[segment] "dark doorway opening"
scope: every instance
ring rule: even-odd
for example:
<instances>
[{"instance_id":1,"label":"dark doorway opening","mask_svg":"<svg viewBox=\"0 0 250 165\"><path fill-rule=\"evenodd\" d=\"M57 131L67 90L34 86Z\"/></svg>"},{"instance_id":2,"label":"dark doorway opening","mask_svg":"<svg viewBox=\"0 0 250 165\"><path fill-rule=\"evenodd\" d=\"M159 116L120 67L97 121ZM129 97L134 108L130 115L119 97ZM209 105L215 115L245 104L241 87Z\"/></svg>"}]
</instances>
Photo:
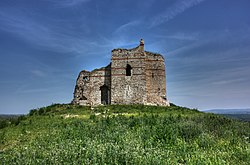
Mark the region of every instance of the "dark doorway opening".
<instances>
[{"instance_id":1,"label":"dark doorway opening","mask_svg":"<svg viewBox=\"0 0 250 165\"><path fill-rule=\"evenodd\" d=\"M127 63L126 70L126 76L131 76L132 67L128 64Z\"/></svg>"},{"instance_id":2,"label":"dark doorway opening","mask_svg":"<svg viewBox=\"0 0 250 165\"><path fill-rule=\"evenodd\" d=\"M108 86L104 85L100 87L101 93L101 103L104 105L110 104L110 92Z\"/></svg>"}]
</instances>

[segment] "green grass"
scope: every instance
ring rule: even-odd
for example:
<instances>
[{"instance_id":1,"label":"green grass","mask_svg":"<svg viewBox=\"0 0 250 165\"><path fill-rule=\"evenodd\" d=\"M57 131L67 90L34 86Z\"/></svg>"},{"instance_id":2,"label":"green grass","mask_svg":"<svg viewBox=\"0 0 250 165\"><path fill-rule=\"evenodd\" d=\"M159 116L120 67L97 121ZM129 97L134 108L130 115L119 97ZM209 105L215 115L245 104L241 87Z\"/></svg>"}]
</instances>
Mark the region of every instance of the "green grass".
<instances>
[{"instance_id":1,"label":"green grass","mask_svg":"<svg viewBox=\"0 0 250 165\"><path fill-rule=\"evenodd\" d=\"M242 122L224 117L211 114L205 114L194 109L190 109L176 106L167 107L163 107L136 105L120 105L102 106L93 108L80 106L54 104L50 106L31 111L30 113L22 118L17 125L13 124L1 129L0 130L0 161L3 164L242 164L240 165L249 164L250 160L250 122Z\"/></svg>"}]
</instances>

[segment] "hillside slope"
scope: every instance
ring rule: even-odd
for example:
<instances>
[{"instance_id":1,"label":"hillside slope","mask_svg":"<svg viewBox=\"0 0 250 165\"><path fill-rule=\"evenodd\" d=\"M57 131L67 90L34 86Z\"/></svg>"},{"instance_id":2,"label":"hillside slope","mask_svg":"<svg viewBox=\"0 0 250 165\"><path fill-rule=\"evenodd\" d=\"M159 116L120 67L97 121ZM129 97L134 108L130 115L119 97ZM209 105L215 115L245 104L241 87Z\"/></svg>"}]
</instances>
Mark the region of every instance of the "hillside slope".
<instances>
[{"instance_id":1,"label":"hillside slope","mask_svg":"<svg viewBox=\"0 0 250 165\"><path fill-rule=\"evenodd\" d=\"M68 105L54 105L31 111L29 115L23 117L19 124L11 125L0 130L0 161L4 164L112 164L248 164L250 161L250 122L242 122L212 114L208 114L186 108L176 106L166 107L144 106L140 105L122 106L105 106L93 108L87 107Z\"/></svg>"}]
</instances>

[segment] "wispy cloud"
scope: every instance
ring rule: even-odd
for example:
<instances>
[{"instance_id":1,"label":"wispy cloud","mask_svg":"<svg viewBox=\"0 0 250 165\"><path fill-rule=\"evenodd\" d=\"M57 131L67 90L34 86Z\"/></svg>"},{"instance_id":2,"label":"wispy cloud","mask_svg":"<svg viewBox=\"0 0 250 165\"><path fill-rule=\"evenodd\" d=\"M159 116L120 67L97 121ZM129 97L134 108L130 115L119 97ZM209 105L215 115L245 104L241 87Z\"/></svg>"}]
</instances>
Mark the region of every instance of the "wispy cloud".
<instances>
[{"instance_id":1,"label":"wispy cloud","mask_svg":"<svg viewBox=\"0 0 250 165\"><path fill-rule=\"evenodd\" d=\"M39 23L34 20L19 13L13 13L5 11L0 11L0 18L1 24L2 26L0 28L5 31L12 33L32 43L43 45L46 43L54 47L60 46L55 42L55 34L56 33L52 32L51 27L43 25L44 24Z\"/></svg>"},{"instance_id":2,"label":"wispy cloud","mask_svg":"<svg viewBox=\"0 0 250 165\"><path fill-rule=\"evenodd\" d=\"M197 32L193 33L194 32L187 33L181 32L177 32L169 35L153 35L154 38L163 39L172 39L181 40L194 41L199 39L200 35L201 34Z\"/></svg>"},{"instance_id":3,"label":"wispy cloud","mask_svg":"<svg viewBox=\"0 0 250 165\"><path fill-rule=\"evenodd\" d=\"M231 94L236 91L241 91L245 93L249 92L248 88L249 80L249 65L250 59L248 55L250 53L248 44L249 40L244 37L249 36L245 28L244 31L240 30L232 31L228 33L221 30L213 31L206 31L206 33L201 33L200 40L189 43L190 42L185 43L174 51L168 53L168 59L166 60L169 72L176 72L173 74L168 74L168 82L174 82L172 86L177 85L190 89L190 93L205 93L214 96L215 98L219 96L224 97ZM185 90L183 93L187 93Z\"/></svg>"},{"instance_id":4,"label":"wispy cloud","mask_svg":"<svg viewBox=\"0 0 250 165\"><path fill-rule=\"evenodd\" d=\"M133 20L135 21L131 21L120 26L116 29L114 33L116 34L120 34L126 32L132 28L140 24L141 22L138 20Z\"/></svg>"},{"instance_id":5,"label":"wispy cloud","mask_svg":"<svg viewBox=\"0 0 250 165\"><path fill-rule=\"evenodd\" d=\"M224 85L229 84L242 82L243 80L243 82L247 79L243 78L237 78L239 79L234 79L226 80L216 81L211 84L216 85Z\"/></svg>"},{"instance_id":6,"label":"wispy cloud","mask_svg":"<svg viewBox=\"0 0 250 165\"><path fill-rule=\"evenodd\" d=\"M163 12L156 16L152 18L150 27L154 27L166 22L167 22L188 9L206 0L178 0L178 1L173 4L173 5L166 9L167 10Z\"/></svg>"},{"instance_id":7,"label":"wispy cloud","mask_svg":"<svg viewBox=\"0 0 250 165\"><path fill-rule=\"evenodd\" d=\"M51 0L49 1L52 2L58 6L61 7L71 7L80 5L87 2L92 1L90 0L59 0L61 1L55 0L51 1Z\"/></svg>"},{"instance_id":8,"label":"wispy cloud","mask_svg":"<svg viewBox=\"0 0 250 165\"><path fill-rule=\"evenodd\" d=\"M103 36L100 36L100 39L102 43L103 41L103 46L110 50L110 49L121 48L125 48L129 47L129 48L137 46L139 42L139 40L134 40L134 38L131 38L133 37L126 35L122 34L120 35L116 35L107 37Z\"/></svg>"},{"instance_id":9,"label":"wispy cloud","mask_svg":"<svg viewBox=\"0 0 250 165\"><path fill-rule=\"evenodd\" d=\"M39 77L45 77L46 75L47 74L43 71L39 70L32 70L31 73L36 76Z\"/></svg>"},{"instance_id":10,"label":"wispy cloud","mask_svg":"<svg viewBox=\"0 0 250 165\"><path fill-rule=\"evenodd\" d=\"M83 52L87 52L91 48L98 45L95 41L91 41L91 38L84 38L84 35L81 36L74 34L74 31L66 26L61 26L62 23L58 24L51 24L48 22L43 22L32 18L28 16L21 12L14 11L7 11L2 10L0 13L0 18L1 24L0 29L14 34L30 44L35 45L42 47L46 49L50 49L54 51L63 52L72 52L78 54L82 54Z\"/></svg>"},{"instance_id":11,"label":"wispy cloud","mask_svg":"<svg viewBox=\"0 0 250 165\"><path fill-rule=\"evenodd\" d=\"M213 58L208 59L204 59L204 57L210 57L216 55L216 60L224 61L240 60L240 58L227 58L234 55L249 54L249 47L246 43L250 42L248 38L250 30L246 29L243 30L236 30L229 33L222 30L212 31L206 31L202 33L200 32L196 32L188 34L184 33L177 33L172 35L158 36L165 39L170 37L182 40L193 41L191 42L185 42L177 47L168 52L168 56L177 56L181 55L181 56L185 55L186 56L194 54L194 50L196 55L198 53L200 54L195 57L196 58L191 60L201 60L199 59L208 60L213 62ZM242 57L248 58L248 56L244 56ZM202 52L202 56L200 53Z\"/></svg>"},{"instance_id":12,"label":"wispy cloud","mask_svg":"<svg viewBox=\"0 0 250 165\"><path fill-rule=\"evenodd\" d=\"M18 90L17 93L38 93L51 91L47 88L39 88L37 89L28 89L22 90Z\"/></svg>"}]
</instances>

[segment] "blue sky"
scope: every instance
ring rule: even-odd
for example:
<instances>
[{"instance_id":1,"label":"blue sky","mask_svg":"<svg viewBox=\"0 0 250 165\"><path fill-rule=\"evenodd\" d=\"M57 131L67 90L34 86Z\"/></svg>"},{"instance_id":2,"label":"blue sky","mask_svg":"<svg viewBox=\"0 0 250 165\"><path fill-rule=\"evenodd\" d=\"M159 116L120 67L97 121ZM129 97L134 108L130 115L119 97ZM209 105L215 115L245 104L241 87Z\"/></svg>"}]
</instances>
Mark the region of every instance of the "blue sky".
<instances>
[{"instance_id":1,"label":"blue sky","mask_svg":"<svg viewBox=\"0 0 250 165\"><path fill-rule=\"evenodd\" d=\"M131 48L137 46L140 39L144 37L146 50L160 53L165 56L167 76L167 94L170 101L178 105L194 108L204 109L223 108L246 108L250 106L250 0L132 0L120 1L116 0L0 0L0 113L28 113L30 109L57 103L69 103L72 99L75 82L79 72L84 69L90 70L108 65L111 57L111 50L115 48Z\"/></svg>"}]
</instances>

